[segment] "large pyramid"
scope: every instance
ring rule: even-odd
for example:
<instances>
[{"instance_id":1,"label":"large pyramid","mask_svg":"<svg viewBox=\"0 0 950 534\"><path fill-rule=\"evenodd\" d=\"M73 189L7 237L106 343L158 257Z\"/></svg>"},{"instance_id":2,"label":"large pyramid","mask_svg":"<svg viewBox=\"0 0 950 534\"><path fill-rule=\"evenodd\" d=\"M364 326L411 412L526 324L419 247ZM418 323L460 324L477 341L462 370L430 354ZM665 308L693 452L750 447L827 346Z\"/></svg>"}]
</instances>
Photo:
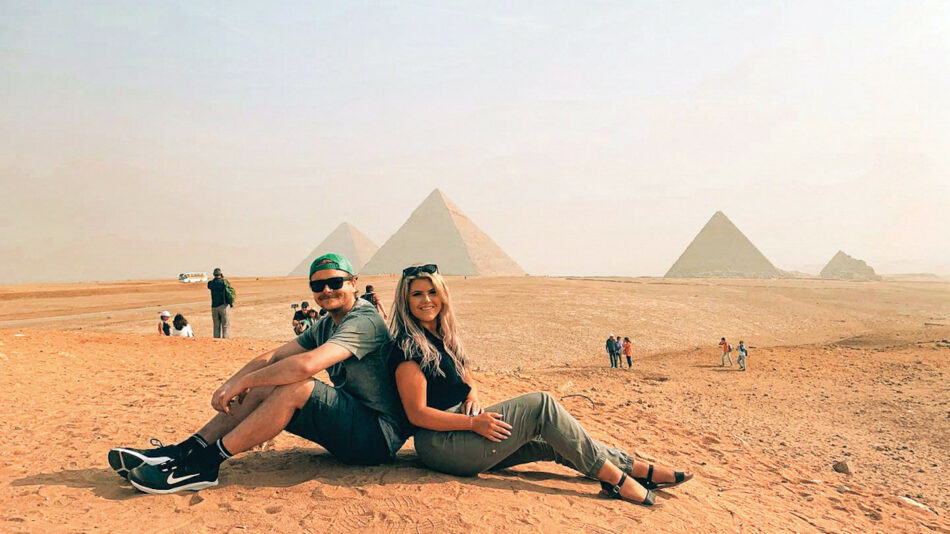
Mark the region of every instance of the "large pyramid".
<instances>
[{"instance_id":1,"label":"large pyramid","mask_svg":"<svg viewBox=\"0 0 950 534\"><path fill-rule=\"evenodd\" d=\"M357 271L375 254L379 247L351 224L344 222L337 227L333 232L308 254L304 260L287 275L290 276L308 276L310 264L319 256L331 252L342 254L348 258Z\"/></svg>"},{"instance_id":2,"label":"large pyramid","mask_svg":"<svg viewBox=\"0 0 950 534\"><path fill-rule=\"evenodd\" d=\"M839 250L826 266L821 270L820 274L821 278L838 279L865 280L879 280L880 278L870 266L862 260L854 258Z\"/></svg>"},{"instance_id":3,"label":"large pyramid","mask_svg":"<svg viewBox=\"0 0 950 534\"><path fill-rule=\"evenodd\" d=\"M489 236L482 231L451 202L440 190L436 189L420 204L394 235L390 237L363 268L360 274L399 274L407 266L419 263L437 263L442 274L459 275L503 276L518 276L526 274Z\"/></svg>"},{"instance_id":4,"label":"large pyramid","mask_svg":"<svg viewBox=\"0 0 950 534\"><path fill-rule=\"evenodd\" d=\"M772 278L781 276L781 273L721 211L717 211L707 223L665 275L670 278L685 277L729 277L752 278Z\"/></svg>"}]
</instances>

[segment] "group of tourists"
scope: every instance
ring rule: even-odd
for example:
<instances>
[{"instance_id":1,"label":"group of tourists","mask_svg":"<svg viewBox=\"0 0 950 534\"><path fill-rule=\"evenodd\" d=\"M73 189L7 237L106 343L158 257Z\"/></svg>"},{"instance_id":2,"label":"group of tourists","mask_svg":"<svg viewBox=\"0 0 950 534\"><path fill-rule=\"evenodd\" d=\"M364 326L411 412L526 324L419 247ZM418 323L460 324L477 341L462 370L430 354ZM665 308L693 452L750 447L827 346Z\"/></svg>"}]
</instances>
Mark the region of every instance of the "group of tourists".
<instances>
[{"instance_id":1,"label":"group of tourists","mask_svg":"<svg viewBox=\"0 0 950 534\"><path fill-rule=\"evenodd\" d=\"M193 331L185 317L181 314L176 314L173 319L169 311L162 311L160 314L160 320L158 324L158 333L163 336L180 337L194 337Z\"/></svg>"},{"instance_id":2,"label":"group of tourists","mask_svg":"<svg viewBox=\"0 0 950 534\"><path fill-rule=\"evenodd\" d=\"M236 291L227 279L225 279L220 268L215 268L213 272L213 279L207 282L207 287L211 296L211 302L213 329L214 338L228 338L230 331L230 310L234 305ZM195 337L194 333L186 318L181 314L176 314L173 319L170 311L161 311L158 326L158 334L166 336Z\"/></svg>"},{"instance_id":3,"label":"group of tourists","mask_svg":"<svg viewBox=\"0 0 950 534\"><path fill-rule=\"evenodd\" d=\"M296 305L294 305L295 311L292 320L292 327L295 334L299 335L312 326L321 318L328 313L327 310L321 307L319 312L314 308L310 307L308 301L303 301L300 305L300 310L296 309ZM376 310L382 317L384 321L389 319L384 306L376 293L373 285L366 285L364 294L359 297L373 305Z\"/></svg>"},{"instance_id":4,"label":"group of tourists","mask_svg":"<svg viewBox=\"0 0 950 534\"><path fill-rule=\"evenodd\" d=\"M628 368L632 368L632 358L633 350L632 343L629 337L624 337L622 341L619 335L615 337L612 332L606 342L606 349L610 358L610 368L623 368L623 361L625 356Z\"/></svg>"},{"instance_id":5,"label":"group of tourists","mask_svg":"<svg viewBox=\"0 0 950 534\"><path fill-rule=\"evenodd\" d=\"M311 308L306 300L300 303L300 309L295 309L292 321L292 329L297 336L313 325L328 312L321 308L319 312L315 308Z\"/></svg>"},{"instance_id":6,"label":"group of tourists","mask_svg":"<svg viewBox=\"0 0 950 534\"><path fill-rule=\"evenodd\" d=\"M730 368L733 364L731 354L733 351L733 346L727 342L725 337L722 337L719 346L722 352L721 361L721 367L725 366L726 359L728 359ZM737 348L738 352L737 361L740 371L746 371L746 364L748 353L747 347L744 345L744 341L740 340Z\"/></svg>"},{"instance_id":7,"label":"group of tourists","mask_svg":"<svg viewBox=\"0 0 950 534\"><path fill-rule=\"evenodd\" d=\"M147 449L120 447L109 450L108 461L112 468L142 492L162 494L217 486L220 465L232 457L287 431L317 443L344 462L357 465L372 465L391 461L407 439L412 436L420 462L435 470L459 476L473 476L486 471L539 461L557 462L600 482L603 495L650 507L656 502L655 489L673 487L691 479L693 474L647 463L626 452L597 441L548 393L531 393L488 406L482 404L449 289L436 264L414 265L402 270L388 326L378 308L367 298L358 298L355 271L345 256L327 253L311 263L308 283L317 305L328 313L292 341L252 359L212 393L211 404L217 413L194 434L177 444ZM312 378L325 369L333 385Z\"/></svg>"}]
</instances>

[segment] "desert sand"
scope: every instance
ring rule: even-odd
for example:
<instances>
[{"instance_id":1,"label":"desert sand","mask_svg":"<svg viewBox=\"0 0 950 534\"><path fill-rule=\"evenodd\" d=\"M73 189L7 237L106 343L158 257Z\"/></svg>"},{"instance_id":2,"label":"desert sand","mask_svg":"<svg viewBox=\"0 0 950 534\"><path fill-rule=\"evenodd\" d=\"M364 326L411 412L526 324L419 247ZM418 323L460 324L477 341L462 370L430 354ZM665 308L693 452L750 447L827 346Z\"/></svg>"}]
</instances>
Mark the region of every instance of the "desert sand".
<instances>
[{"instance_id":1,"label":"desert sand","mask_svg":"<svg viewBox=\"0 0 950 534\"><path fill-rule=\"evenodd\" d=\"M262 450L241 455L223 466L220 487L196 493L152 497L138 493L108 468L105 452L114 445L147 446L150 437L177 443L210 416L210 393L247 359L290 338L290 303L311 299L301 278L231 279L239 293L230 340L212 340L207 289L168 281L0 286L0 385L8 400L0 409L0 532L265 532L636 532L653 529L674 532L950 532L950 481L950 350L939 341L950 337L950 282L937 280L866 282L795 280L456 278L449 280L485 404L537 389L552 393L600 440L654 460L694 471L697 478L681 487L659 493L664 506L652 510L597 497L598 484L560 466L541 463L467 479L424 470L408 442L393 465L355 468L341 465L318 446L284 433ZM634 338L634 369L612 370L602 344L610 332ZM155 335L160 310L185 313L195 328L197 339L170 339ZM716 344L721 336L750 345L749 372L720 367ZM362 278L390 301L396 278L381 276ZM851 475L831 469L840 460L849 463Z\"/></svg>"}]
</instances>

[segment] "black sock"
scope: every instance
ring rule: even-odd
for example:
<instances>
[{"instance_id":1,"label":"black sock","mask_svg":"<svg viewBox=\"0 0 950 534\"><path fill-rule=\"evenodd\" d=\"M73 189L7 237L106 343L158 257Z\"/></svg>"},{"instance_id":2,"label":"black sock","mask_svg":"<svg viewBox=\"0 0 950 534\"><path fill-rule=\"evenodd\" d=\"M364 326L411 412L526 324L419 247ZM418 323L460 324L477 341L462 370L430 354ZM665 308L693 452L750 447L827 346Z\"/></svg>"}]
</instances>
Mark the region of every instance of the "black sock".
<instances>
[{"instance_id":1,"label":"black sock","mask_svg":"<svg viewBox=\"0 0 950 534\"><path fill-rule=\"evenodd\" d=\"M221 439L220 439L200 450L196 450L194 456L196 461L203 467L217 467L224 461L233 455L224 447Z\"/></svg>"},{"instance_id":2,"label":"black sock","mask_svg":"<svg viewBox=\"0 0 950 534\"><path fill-rule=\"evenodd\" d=\"M195 450L200 450L206 448L208 445L206 441L198 434L194 434L179 444L178 445L186 455Z\"/></svg>"}]
</instances>

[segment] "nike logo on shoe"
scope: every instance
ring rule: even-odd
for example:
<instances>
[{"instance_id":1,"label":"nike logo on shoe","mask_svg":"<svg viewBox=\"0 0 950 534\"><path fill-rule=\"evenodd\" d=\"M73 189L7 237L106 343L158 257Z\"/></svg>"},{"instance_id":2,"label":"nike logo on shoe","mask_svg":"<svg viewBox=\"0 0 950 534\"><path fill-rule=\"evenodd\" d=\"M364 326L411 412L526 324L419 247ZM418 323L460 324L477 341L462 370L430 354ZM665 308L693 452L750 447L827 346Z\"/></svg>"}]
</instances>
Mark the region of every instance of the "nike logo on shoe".
<instances>
[{"instance_id":1,"label":"nike logo on shoe","mask_svg":"<svg viewBox=\"0 0 950 534\"><path fill-rule=\"evenodd\" d=\"M200 474L197 473L178 478L176 478L174 472L172 472L167 477L166 481L168 485L173 485L178 483L198 476Z\"/></svg>"}]
</instances>

